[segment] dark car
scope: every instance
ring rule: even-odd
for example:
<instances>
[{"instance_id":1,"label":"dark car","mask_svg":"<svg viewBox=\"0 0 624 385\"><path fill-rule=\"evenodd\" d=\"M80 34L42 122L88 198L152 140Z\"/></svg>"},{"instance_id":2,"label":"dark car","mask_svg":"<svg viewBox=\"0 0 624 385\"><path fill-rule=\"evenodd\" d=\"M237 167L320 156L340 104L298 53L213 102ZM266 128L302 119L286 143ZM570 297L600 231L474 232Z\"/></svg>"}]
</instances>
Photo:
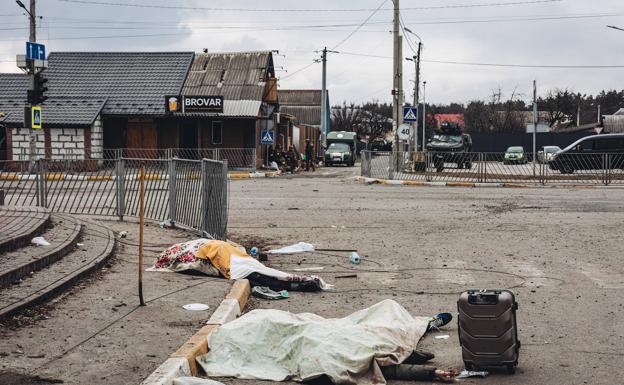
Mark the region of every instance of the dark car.
<instances>
[{"instance_id":1,"label":"dark car","mask_svg":"<svg viewBox=\"0 0 624 385\"><path fill-rule=\"evenodd\" d=\"M444 170L444 163L456 163L459 169L463 168L472 169L472 159L471 155L472 147L472 140L470 134L454 133L435 133L426 146L427 151L431 154L431 158L438 172Z\"/></svg>"},{"instance_id":2,"label":"dark car","mask_svg":"<svg viewBox=\"0 0 624 385\"><path fill-rule=\"evenodd\" d=\"M577 170L614 169L624 169L624 134L604 134L589 136L581 139L555 154L552 159L548 164L551 169L560 171L561 173L568 174L572 173Z\"/></svg>"}]
</instances>

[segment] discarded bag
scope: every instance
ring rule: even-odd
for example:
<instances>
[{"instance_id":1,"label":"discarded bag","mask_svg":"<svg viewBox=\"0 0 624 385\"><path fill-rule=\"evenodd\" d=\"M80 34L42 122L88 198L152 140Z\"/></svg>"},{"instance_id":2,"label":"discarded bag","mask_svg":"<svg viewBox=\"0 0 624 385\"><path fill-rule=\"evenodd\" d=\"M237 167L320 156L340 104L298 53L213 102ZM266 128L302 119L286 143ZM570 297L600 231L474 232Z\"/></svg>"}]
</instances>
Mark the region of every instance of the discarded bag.
<instances>
[{"instance_id":1,"label":"discarded bag","mask_svg":"<svg viewBox=\"0 0 624 385\"><path fill-rule=\"evenodd\" d=\"M252 295L261 298L271 300L276 300L285 299L289 298L289 294L287 290L276 291L272 290L268 287L262 286L256 286L252 288Z\"/></svg>"},{"instance_id":2,"label":"discarded bag","mask_svg":"<svg viewBox=\"0 0 624 385\"><path fill-rule=\"evenodd\" d=\"M311 244L303 242L299 242L299 243L281 248L279 249L269 250L267 254L290 254L306 252L314 251L314 246Z\"/></svg>"},{"instance_id":3,"label":"discarded bag","mask_svg":"<svg viewBox=\"0 0 624 385\"><path fill-rule=\"evenodd\" d=\"M32 239L31 242L32 243L38 246L50 246L51 244L46 240L42 237L36 237Z\"/></svg>"}]
</instances>

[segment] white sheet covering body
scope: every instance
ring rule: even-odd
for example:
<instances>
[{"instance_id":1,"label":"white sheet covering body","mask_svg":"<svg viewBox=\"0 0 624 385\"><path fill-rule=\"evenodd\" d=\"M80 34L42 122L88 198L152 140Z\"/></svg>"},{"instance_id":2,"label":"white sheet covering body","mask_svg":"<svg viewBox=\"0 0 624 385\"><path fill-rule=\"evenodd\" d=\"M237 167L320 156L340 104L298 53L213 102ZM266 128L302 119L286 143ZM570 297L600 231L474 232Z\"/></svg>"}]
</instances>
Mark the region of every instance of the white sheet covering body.
<instances>
[{"instance_id":1,"label":"white sheet covering body","mask_svg":"<svg viewBox=\"0 0 624 385\"><path fill-rule=\"evenodd\" d=\"M279 381L291 380L304 381L326 374L337 384L386 384L379 367L400 363L409 356L426 330L428 319L424 317L412 317L397 301L385 300L377 304L340 319L326 319L311 313L295 314L277 310L254 310L229 323L223 325L210 336L208 353L196 359L209 376Z\"/></svg>"}]
</instances>

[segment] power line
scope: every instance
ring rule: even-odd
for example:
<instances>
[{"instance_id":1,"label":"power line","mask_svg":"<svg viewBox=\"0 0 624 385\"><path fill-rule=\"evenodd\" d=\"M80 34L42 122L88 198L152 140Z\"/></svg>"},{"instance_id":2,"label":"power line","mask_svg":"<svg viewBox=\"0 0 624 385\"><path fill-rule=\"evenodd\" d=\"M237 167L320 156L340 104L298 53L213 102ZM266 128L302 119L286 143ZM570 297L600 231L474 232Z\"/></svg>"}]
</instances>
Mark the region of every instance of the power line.
<instances>
[{"instance_id":1,"label":"power line","mask_svg":"<svg viewBox=\"0 0 624 385\"><path fill-rule=\"evenodd\" d=\"M471 62L438 60L428 59L430 60L421 60L424 62L443 64L458 65L475 66L498 67L527 68L565 69L599 69L620 68L624 68L624 65L550 65L514 64L493 63ZM339 54L352 56L367 57L385 59L392 59L392 57L388 56L377 55L361 53L348 52L340 51Z\"/></svg>"},{"instance_id":2,"label":"power line","mask_svg":"<svg viewBox=\"0 0 624 385\"><path fill-rule=\"evenodd\" d=\"M337 44L333 47L332 46L331 50L335 50L336 49L347 41L365 25L381 8L387 1L388 0L382 0L382 1L378 7L360 24L347 36Z\"/></svg>"},{"instance_id":3,"label":"power line","mask_svg":"<svg viewBox=\"0 0 624 385\"><path fill-rule=\"evenodd\" d=\"M311 63L303 67L298 69L291 73L280 78L280 80L281 80L292 77L294 75L306 70L319 62L316 60Z\"/></svg>"},{"instance_id":4,"label":"power line","mask_svg":"<svg viewBox=\"0 0 624 385\"><path fill-rule=\"evenodd\" d=\"M139 8L164 9L187 10L200 10L230 12L261 12L265 13L270 12L272 13L283 12L366 12L375 11L375 9L367 8L354 8L348 9L344 8L326 9L289 9L281 8L273 9L251 8L226 8L206 7L175 5L141 4L108 1L66 0L57 0L63 2L90 5L96 5L115 6ZM461 4L415 7L407 7L402 9L403 11L418 10L427 10L446 9L469 8L524 5L551 3L564 1L562 0L527 0L523 1L498 2L471 4ZM389 8L385 10L393 10Z\"/></svg>"}]
</instances>

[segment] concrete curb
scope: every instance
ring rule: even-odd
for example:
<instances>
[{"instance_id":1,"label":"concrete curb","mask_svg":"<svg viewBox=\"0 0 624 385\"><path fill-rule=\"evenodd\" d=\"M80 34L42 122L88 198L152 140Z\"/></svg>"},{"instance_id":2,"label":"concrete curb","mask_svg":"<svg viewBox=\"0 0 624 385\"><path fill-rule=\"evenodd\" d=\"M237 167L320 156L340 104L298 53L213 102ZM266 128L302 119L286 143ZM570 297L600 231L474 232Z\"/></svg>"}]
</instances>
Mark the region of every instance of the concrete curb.
<instances>
[{"instance_id":1,"label":"concrete curb","mask_svg":"<svg viewBox=\"0 0 624 385\"><path fill-rule=\"evenodd\" d=\"M248 280L245 279L241 280L237 280L226 297L212 315L206 326L203 327L187 341L149 376L140 385L172 385L174 379L181 376L197 376L199 371L196 361L196 356L207 353L208 349L208 341L211 334L218 329L219 326L232 320L239 316L246 304L251 292L251 288Z\"/></svg>"},{"instance_id":2,"label":"concrete curb","mask_svg":"<svg viewBox=\"0 0 624 385\"><path fill-rule=\"evenodd\" d=\"M390 180L364 177L358 176L354 180L367 184L397 185L427 187L453 187L476 188L559 188L584 188L607 189L611 189L624 188L624 186L585 185L576 185L572 184L566 185L539 185L531 184L509 183L502 183L494 182L490 183L454 182L446 182L438 181L434 182L402 180Z\"/></svg>"}]
</instances>

